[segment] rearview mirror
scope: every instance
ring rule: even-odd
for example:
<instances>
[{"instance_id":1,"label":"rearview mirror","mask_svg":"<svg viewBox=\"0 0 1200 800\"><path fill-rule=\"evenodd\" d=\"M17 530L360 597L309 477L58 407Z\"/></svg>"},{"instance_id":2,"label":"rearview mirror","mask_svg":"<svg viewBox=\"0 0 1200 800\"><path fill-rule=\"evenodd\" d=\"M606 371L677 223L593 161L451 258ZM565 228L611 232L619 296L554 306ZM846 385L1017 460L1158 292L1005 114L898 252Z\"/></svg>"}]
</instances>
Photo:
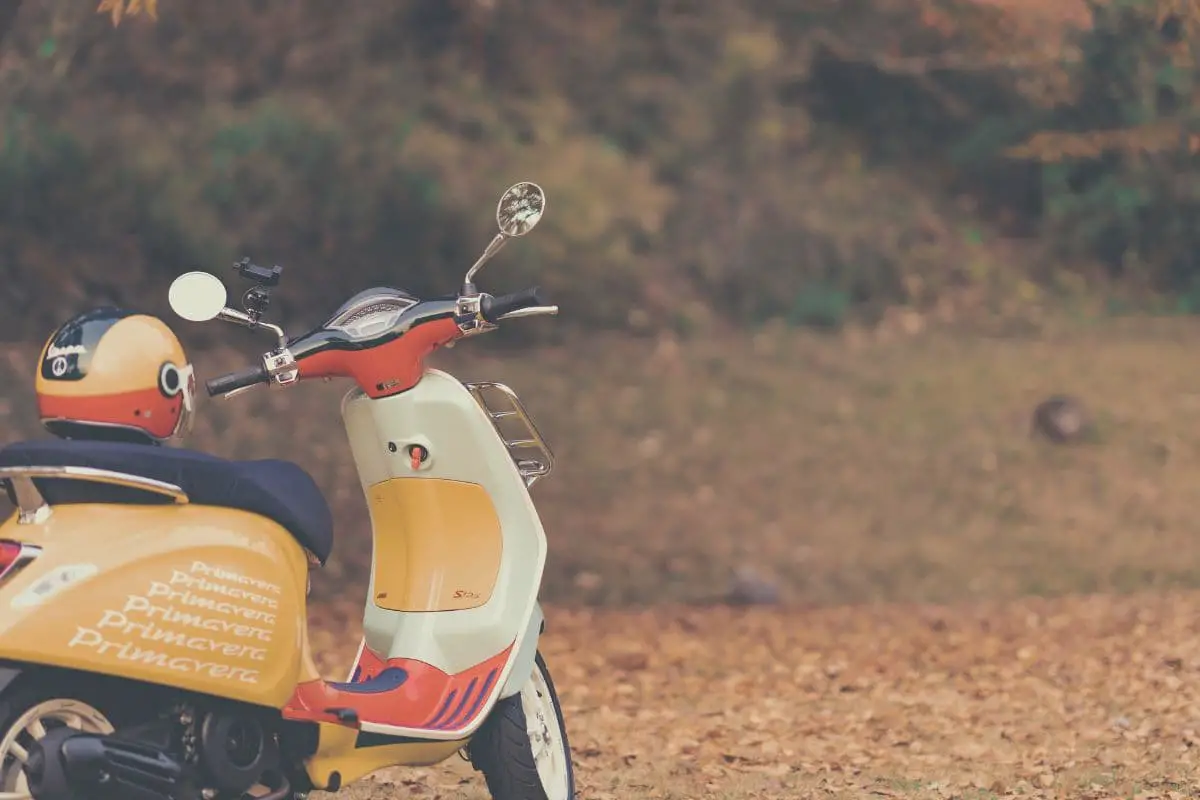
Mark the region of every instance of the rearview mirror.
<instances>
[{"instance_id":1,"label":"rearview mirror","mask_svg":"<svg viewBox=\"0 0 1200 800\"><path fill-rule=\"evenodd\" d=\"M544 212L546 199L545 194L541 187L531 182L522 182L509 187L502 196L498 204L496 216L498 227L506 237L519 237L525 235L537 225Z\"/></svg>"},{"instance_id":2,"label":"rearview mirror","mask_svg":"<svg viewBox=\"0 0 1200 800\"><path fill-rule=\"evenodd\" d=\"M198 271L194 271L182 275L175 279L169 288L169 302L173 311L183 319L194 322L205 322L216 318L224 308L227 300L227 291L221 280L212 274Z\"/></svg>"},{"instance_id":3,"label":"rearview mirror","mask_svg":"<svg viewBox=\"0 0 1200 800\"><path fill-rule=\"evenodd\" d=\"M533 182L521 182L510 186L503 194L496 209L496 221L500 231L496 234L466 275L461 292L462 296L472 296L477 292L473 282L475 275L504 245L508 239L524 236L537 225L545 211L546 197L542 188Z\"/></svg>"}]
</instances>

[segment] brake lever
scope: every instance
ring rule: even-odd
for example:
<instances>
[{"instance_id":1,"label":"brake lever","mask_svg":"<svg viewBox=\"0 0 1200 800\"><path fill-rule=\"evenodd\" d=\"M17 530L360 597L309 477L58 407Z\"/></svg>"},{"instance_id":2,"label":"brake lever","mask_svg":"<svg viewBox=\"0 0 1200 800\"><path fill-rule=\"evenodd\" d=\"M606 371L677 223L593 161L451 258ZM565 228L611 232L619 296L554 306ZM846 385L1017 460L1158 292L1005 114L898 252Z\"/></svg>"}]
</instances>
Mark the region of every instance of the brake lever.
<instances>
[{"instance_id":1,"label":"brake lever","mask_svg":"<svg viewBox=\"0 0 1200 800\"><path fill-rule=\"evenodd\" d=\"M241 394L255 389L267 384L257 383L246 386L240 387L222 395L221 394L222 399L228 400Z\"/></svg>"},{"instance_id":2,"label":"brake lever","mask_svg":"<svg viewBox=\"0 0 1200 800\"><path fill-rule=\"evenodd\" d=\"M549 315L557 315L559 312L559 308L556 304L549 306L536 306L519 309L507 313L497 318L499 320L525 317Z\"/></svg>"}]
</instances>

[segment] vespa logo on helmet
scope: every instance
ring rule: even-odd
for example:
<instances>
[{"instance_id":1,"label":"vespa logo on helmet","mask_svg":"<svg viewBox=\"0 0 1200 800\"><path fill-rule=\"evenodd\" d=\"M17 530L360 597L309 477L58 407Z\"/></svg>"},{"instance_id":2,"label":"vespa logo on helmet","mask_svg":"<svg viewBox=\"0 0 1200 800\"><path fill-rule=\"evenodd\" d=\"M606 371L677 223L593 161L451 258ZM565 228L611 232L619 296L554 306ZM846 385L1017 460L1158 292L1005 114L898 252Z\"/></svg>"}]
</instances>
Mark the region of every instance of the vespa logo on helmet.
<instances>
[{"instance_id":1,"label":"vespa logo on helmet","mask_svg":"<svg viewBox=\"0 0 1200 800\"><path fill-rule=\"evenodd\" d=\"M83 345L70 345L59 347L52 344L48 348L46 355L47 360L74 355L78 356L86 354L87 350Z\"/></svg>"},{"instance_id":2,"label":"vespa logo on helmet","mask_svg":"<svg viewBox=\"0 0 1200 800\"><path fill-rule=\"evenodd\" d=\"M44 359L42 372L44 377L63 380L69 380L78 379L81 375L78 362L80 358L88 354L87 347L77 344L58 346L51 344L47 349Z\"/></svg>"}]
</instances>

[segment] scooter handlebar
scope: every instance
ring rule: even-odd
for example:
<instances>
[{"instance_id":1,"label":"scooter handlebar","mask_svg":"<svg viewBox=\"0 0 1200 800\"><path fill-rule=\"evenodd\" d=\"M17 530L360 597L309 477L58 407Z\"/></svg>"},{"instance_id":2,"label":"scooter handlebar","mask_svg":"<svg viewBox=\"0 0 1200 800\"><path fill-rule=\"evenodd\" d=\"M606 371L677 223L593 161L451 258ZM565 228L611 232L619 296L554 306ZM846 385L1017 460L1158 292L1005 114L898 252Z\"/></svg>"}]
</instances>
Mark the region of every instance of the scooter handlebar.
<instances>
[{"instance_id":1,"label":"scooter handlebar","mask_svg":"<svg viewBox=\"0 0 1200 800\"><path fill-rule=\"evenodd\" d=\"M223 395L234 391L270 381L270 377L265 368L261 366L237 372L231 373L206 381L206 388L209 396Z\"/></svg>"},{"instance_id":2,"label":"scooter handlebar","mask_svg":"<svg viewBox=\"0 0 1200 800\"><path fill-rule=\"evenodd\" d=\"M557 307L550 306L540 287L534 287L505 295L497 296L484 295L481 301L479 313L488 322L494 324L507 315L522 316L542 313L557 314ZM271 376L263 364L241 371L227 374L206 381L205 386L209 396L225 395L260 384L267 384L271 382Z\"/></svg>"},{"instance_id":3,"label":"scooter handlebar","mask_svg":"<svg viewBox=\"0 0 1200 800\"><path fill-rule=\"evenodd\" d=\"M505 295L493 297L484 295L480 307L480 314L487 322L495 324L506 314L526 308L542 306L547 306L548 302L540 287L534 287Z\"/></svg>"}]
</instances>

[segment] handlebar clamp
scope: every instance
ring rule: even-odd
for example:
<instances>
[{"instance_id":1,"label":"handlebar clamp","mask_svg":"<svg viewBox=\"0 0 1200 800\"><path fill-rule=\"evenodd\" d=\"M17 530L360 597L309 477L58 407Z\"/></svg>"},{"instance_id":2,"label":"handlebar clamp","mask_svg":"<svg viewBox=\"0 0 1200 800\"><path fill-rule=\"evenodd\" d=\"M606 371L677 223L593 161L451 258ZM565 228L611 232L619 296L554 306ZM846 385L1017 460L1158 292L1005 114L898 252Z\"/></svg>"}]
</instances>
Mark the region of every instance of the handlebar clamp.
<instances>
[{"instance_id":1,"label":"handlebar clamp","mask_svg":"<svg viewBox=\"0 0 1200 800\"><path fill-rule=\"evenodd\" d=\"M297 381L299 376L299 371L296 365L296 359L289 349L285 348L265 354L263 358L263 367L273 382L282 386L289 385Z\"/></svg>"},{"instance_id":2,"label":"handlebar clamp","mask_svg":"<svg viewBox=\"0 0 1200 800\"><path fill-rule=\"evenodd\" d=\"M474 294L459 297L456 306L455 322L464 336L476 335L494 329L495 325L484 318L482 310L485 294Z\"/></svg>"}]
</instances>

